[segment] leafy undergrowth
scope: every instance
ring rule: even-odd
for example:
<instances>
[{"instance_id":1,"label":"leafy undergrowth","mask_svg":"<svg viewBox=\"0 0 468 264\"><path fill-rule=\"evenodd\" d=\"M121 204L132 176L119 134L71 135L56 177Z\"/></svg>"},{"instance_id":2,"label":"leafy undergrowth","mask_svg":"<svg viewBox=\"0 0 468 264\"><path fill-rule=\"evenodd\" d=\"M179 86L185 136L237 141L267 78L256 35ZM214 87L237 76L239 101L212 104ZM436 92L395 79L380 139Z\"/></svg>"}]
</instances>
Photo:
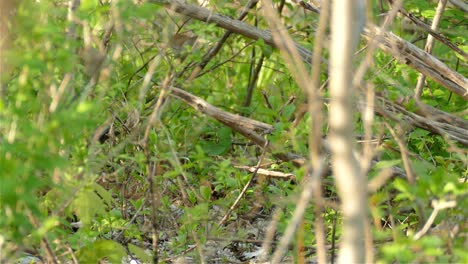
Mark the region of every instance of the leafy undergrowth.
<instances>
[{"instance_id":1,"label":"leafy undergrowth","mask_svg":"<svg viewBox=\"0 0 468 264\"><path fill-rule=\"evenodd\" d=\"M104 260L111 263L137 261L150 264L156 256L163 263L234 263L266 261L278 247L295 209L307 179L306 168L277 158L279 153L293 153L301 157L308 157L308 134L311 129L309 114L301 115L305 100L279 53L263 42L232 35L200 73L195 66L225 33L222 29L177 15L157 5L117 1L102 3L85 0L75 13L75 21L67 21L67 1L22 1L17 7L11 50L6 53L10 65L7 76L2 79L0 110L0 262L11 263L18 260L96 263ZM375 162L367 175L370 181L381 178L391 168L401 171L369 193L369 225L375 262L384 263L468 262L467 245L466 150L462 144L409 124L401 115L390 118L376 115L370 128L374 136L372 148ZM297 263L304 259L311 262L316 261L315 206L322 205L329 260L333 261L340 243L342 217L331 169L327 169L322 178L323 201L312 201L288 249L284 262ZM202 114L174 96L161 94L168 85L179 87L226 111L271 124L275 129L261 135L275 148L273 153L267 152L229 127ZM415 103L407 98L413 93L417 72L379 51L375 55L375 66L366 78L374 83L376 92L413 112ZM421 99L427 104L453 114L466 121L466 101L429 79ZM313 25L317 24L318 16L297 12L298 5L285 4L283 18L295 39L308 48L312 48ZM462 13L451 7L441 28L453 43L465 43ZM466 76L466 61L454 55L443 45L435 47L433 54ZM432 2L411 0L405 2L409 10L424 19L431 19ZM217 12L236 17L242 6L228 1L217 1L210 7ZM366 146L361 142L367 128L360 111L356 111L357 150L361 151ZM403 29L398 18L393 29L406 39L417 38L422 33ZM267 29L264 18L252 11L244 21ZM259 168L284 175L280 177L251 172ZM323 89L324 111L327 115L328 91ZM251 100L247 100L251 83L254 87ZM408 181L408 172L415 176L415 182ZM322 131L326 136L328 127L325 122ZM255 78L255 67L262 67ZM377 20L379 9L373 8Z\"/></svg>"}]
</instances>

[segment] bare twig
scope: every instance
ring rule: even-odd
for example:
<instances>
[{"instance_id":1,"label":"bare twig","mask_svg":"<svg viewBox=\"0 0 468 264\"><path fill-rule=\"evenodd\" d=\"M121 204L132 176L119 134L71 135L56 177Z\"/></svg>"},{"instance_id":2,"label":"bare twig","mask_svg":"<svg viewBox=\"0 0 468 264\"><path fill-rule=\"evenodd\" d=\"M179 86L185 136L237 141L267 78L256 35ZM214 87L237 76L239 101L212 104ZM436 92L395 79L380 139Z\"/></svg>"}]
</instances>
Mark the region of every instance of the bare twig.
<instances>
[{"instance_id":1,"label":"bare twig","mask_svg":"<svg viewBox=\"0 0 468 264\"><path fill-rule=\"evenodd\" d=\"M266 261L270 250L271 244L273 244L273 240L276 232L277 225L281 216L281 209L277 208L278 209L275 209L272 215L272 218L267 228L261 251L261 255L259 258L260 261Z\"/></svg>"},{"instance_id":2,"label":"bare twig","mask_svg":"<svg viewBox=\"0 0 468 264\"><path fill-rule=\"evenodd\" d=\"M448 208L452 208L456 206L456 201L439 201L435 200L431 202L434 209L426 222L421 230L416 233L413 238L414 240L418 240L419 239L427 233L435 219L439 211Z\"/></svg>"},{"instance_id":3,"label":"bare twig","mask_svg":"<svg viewBox=\"0 0 468 264\"><path fill-rule=\"evenodd\" d=\"M58 264L59 262L57 258L57 257L52 249L48 240L46 236L44 235L45 236L41 238L41 242L40 243L43 250L45 251L46 255L47 263ZM30 223L37 229L40 228L38 221L29 209L26 209L26 214L29 219Z\"/></svg>"},{"instance_id":4,"label":"bare twig","mask_svg":"<svg viewBox=\"0 0 468 264\"><path fill-rule=\"evenodd\" d=\"M369 194L371 194L375 192L381 188L389 179L393 177L394 173L392 170L388 168L383 170L380 173L371 180L369 182L367 186L367 190Z\"/></svg>"},{"instance_id":5,"label":"bare twig","mask_svg":"<svg viewBox=\"0 0 468 264\"><path fill-rule=\"evenodd\" d=\"M433 28L429 26L422 21L411 13L402 8L399 9L400 13L401 13L406 17L409 19L419 27L425 31L435 39L439 40L440 42L459 54L467 60L468 60L468 54L461 49L444 36L440 33L436 31L438 27L434 28ZM439 1L439 5L440 7L440 3Z\"/></svg>"},{"instance_id":6,"label":"bare twig","mask_svg":"<svg viewBox=\"0 0 468 264\"><path fill-rule=\"evenodd\" d=\"M287 248L299 224L302 220L307 206L312 198L313 188L315 183L312 181L308 181L305 185L300 197L297 202L297 204L292 217L286 229L284 234L281 238L279 244L276 249L271 259L271 263L280 263L283 256L284 252ZM308 177L312 178L317 177L321 177L324 167L323 160L319 168L312 173L315 174Z\"/></svg>"},{"instance_id":7,"label":"bare twig","mask_svg":"<svg viewBox=\"0 0 468 264\"><path fill-rule=\"evenodd\" d=\"M371 38L368 42L368 46L367 50L366 55L363 61L359 66L354 75L353 83L357 87L361 82L367 70L373 63L373 59L374 53L378 45L380 36L376 35ZM388 27L392 24L398 12L398 11L402 4L403 0L399 0L392 4L392 8L385 17L383 24L379 27L384 31L386 31Z\"/></svg>"},{"instance_id":8,"label":"bare twig","mask_svg":"<svg viewBox=\"0 0 468 264\"><path fill-rule=\"evenodd\" d=\"M439 2L433 21L432 20L431 30L437 30L440 21L447 2L447 0L439 0ZM425 82L425 78L424 74L420 73L418 77L417 84L415 90L414 99L419 100L421 96L423 91L423 87ZM428 35L426 43L425 48L424 50L430 54L432 53L432 51L434 44L435 40L433 36L434 35ZM468 59L468 56L466 56L465 59Z\"/></svg>"},{"instance_id":9,"label":"bare twig","mask_svg":"<svg viewBox=\"0 0 468 264\"><path fill-rule=\"evenodd\" d=\"M158 206L158 202L156 190L156 187L153 180L155 174L156 166L155 162L152 160L151 153L149 147L149 137L151 129L159 118L160 114L160 110L166 97L168 92L171 79L170 77L167 77L163 84L158 100L154 106L153 111L150 116L148 122L144 135L142 142L143 150L145 154L146 160L146 175L149 186L149 201L151 208L151 218L152 240L153 263L157 264L159 260L158 249L158 236L157 221L156 217ZM150 69L147 74L148 83L144 82L142 90L146 90L145 86L149 86L149 81L154 72L154 67L150 67ZM155 64L156 58L152 64ZM142 100L144 98L139 98Z\"/></svg>"},{"instance_id":10,"label":"bare twig","mask_svg":"<svg viewBox=\"0 0 468 264\"><path fill-rule=\"evenodd\" d=\"M266 141L264 146L263 147L262 155L260 157L257 164L256 168L248 182L247 182L235 201L229 209L225 214L218 224L220 226L224 225L226 223L230 216L233 210L235 210L238 206L240 201L247 191L255 178L260 167L264 159L267 152L268 142L269 141Z\"/></svg>"},{"instance_id":11,"label":"bare twig","mask_svg":"<svg viewBox=\"0 0 468 264\"><path fill-rule=\"evenodd\" d=\"M400 148L400 151L404 169L405 169L408 182L412 185L415 184L415 178L412 167L411 166L408 155L408 151L405 146L405 145L402 140L402 136L403 132L399 131L398 135L393 128L387 123L385 123L386 127L387 127ZM399 130L401 130L402 129L398 126Z\"/></svg>"},{"instance_id":12,"label":"bare twig","mask_svg":"<svg viewBox=\"0 0 468 264\"><path fill-rule=\"evenodd\" d=\"M387 123L385 123L385 125L392 135L397 143L400 149L401 157L406 174L409 184L414 185L416 184L416 181L412 166L411 165L410 160L408 155L408 151L405 145L402 140L402 135L401 126L398 125L398 135L397 132ZM424 211L423 207L419 201L415 201L417 207L420 220L423 221L425 217Z\"/></svg>"},{"instance_id":13,"label":"bare twig","mask_svg":"<svg viewBox=\"0 0 468 264\"><path fill-rule=\"evenodd\" d=\"M323 117L321 92L320 88L321 58L322 49L327 27L329 23L330 1L323 1L322 4L318 27L316 33L313 54L311 76L311 84L306 88L308 91L308 110L311 121L310 122L311 129L309 133L309 158L312 171L317 170L320 165L319 162L322 158L322 135ZM317 248L317 259L319 264L323 264L327 263L326 242L327 241L323 216L324 206L316 201L322 200L322 181L320 175L315 175L315 178L310 179L313 183L313 196L315 203L314 209L315 229ZM301 1L301 5L303 4L306 8L310 6Z\"/></svg>"}]
</instances>

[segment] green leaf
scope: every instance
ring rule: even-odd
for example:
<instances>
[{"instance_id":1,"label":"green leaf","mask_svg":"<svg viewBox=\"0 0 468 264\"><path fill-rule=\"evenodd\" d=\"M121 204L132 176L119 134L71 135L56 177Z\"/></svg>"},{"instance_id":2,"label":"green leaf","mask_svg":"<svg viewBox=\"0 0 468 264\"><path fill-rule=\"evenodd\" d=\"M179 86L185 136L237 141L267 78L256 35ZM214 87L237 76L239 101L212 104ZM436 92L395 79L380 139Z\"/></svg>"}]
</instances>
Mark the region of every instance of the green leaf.
<instances>
[{"instance_id":1,"label":"green leaf","mask_svg":"<svg viewBox=\"0 0 468 264\"><path fill-rule=\"evenodd\" d=\"M401 164L401 159L398 159L394 160L385 160L377 162L374 166L375 171L376 170L379 170L392 167Z\"/></svg>"},{"instance_id":2,"label":"green leaf","mask_svg":"<svg viewBox=\"0 0 468 264\"><path fill-rule=\"evenodd\" d=\"M211 188L208 186L203 185L201 186L200 187L200 192L202 196L206 201L210 201L211 197Z\"/></svg>"},{"instance_id":3,"label":"green leaf","mask_svg":"<svg viewBox=\"0 0 468 264\"><path fill-rule=\"evenodd\" d=\"M121 245L111 240L98 240L92 244L84 247L79 250L76 255L80 263L100 263L103 259L111 263L122 263L123 258L127 258L127 254L125 248Z\"/></svg>"},{"instance_id":4,"label":"green leaf","mask_svg":"<svg viewBox=\"0 0 468 264\"><path fill-rule=\"evenodd\" d=\"M132 244L127 244L129 251L144 263L150 263L152 262L152 258L151 254L149 254L143 249L137 246Z\"/></svg>"},{"instance_id":5,"label":"green leaf","mask_svg":"<svg viewBox=\"0 0 468 264\"><path fill-rule=\"evenodd\" d=\"M90 224L95 215L100 214L104 214L105 212L106 206L103 202L101 198L95 193L93 189L89 187L85 187L80 191L75 199L72 204L72 208L73 208L80 219L85 225Z\"/></svg>"},{"instance_id":6,"label":"green leaf","mask_svg":"<svg viewBox=\"0 0 468 264\"><path fill-rule=\"evenodd\" d=\"M212 156L221 155L225 153L230 149L232 142L232 133L231 129L226 127L221 127L217 132L218 142L214 141L206 141L201 143L202 146L204 150L207 154Z\"/></svg>"},{"instance_id":7,"label":"green leaf","mask_svg":"<svg viewBox=\"0 0 468 264\"><path fill-rule=\"evenodd\" d=\"M258 39L256 43L261 49L263 53L266 58L269 58L273 52L273 48L269 45L265 43L263 39Z\"/></svg>"},{"instance_id":8,"label":"green leaf","mask_svg":"<svg viewBox=\"0 0 468 264\"><path fill-rule=\"evenodd\" d=\"M96 8L97 7L99 3L98 0L82 0L80 5L80 9L83 11L89 11Z\"/></svg>"},{"instance_id":9,"label":"green leaf","mask_svg":"<svg viewBox=\"0 0 468 264\"><path fill-rule=\"evenodd\" d=\"M468 53L468 45L462 45L458 47L466 53ZM454 53L457 57L459 59L466 62L466 61L465 57L457 52L455 53Z\"/></svg>"},{"instance_id":10,"label":"green leaf","mask_svg":"<svg viewBox=\"0 0 468 264\"><path fill-rule=\"evenodd\" d=\"M102 198L107 205L110 206L114 204L114 200L111 193L100 185L96 183L93 183L91 186Z\"/></svg>"}]
</instances>

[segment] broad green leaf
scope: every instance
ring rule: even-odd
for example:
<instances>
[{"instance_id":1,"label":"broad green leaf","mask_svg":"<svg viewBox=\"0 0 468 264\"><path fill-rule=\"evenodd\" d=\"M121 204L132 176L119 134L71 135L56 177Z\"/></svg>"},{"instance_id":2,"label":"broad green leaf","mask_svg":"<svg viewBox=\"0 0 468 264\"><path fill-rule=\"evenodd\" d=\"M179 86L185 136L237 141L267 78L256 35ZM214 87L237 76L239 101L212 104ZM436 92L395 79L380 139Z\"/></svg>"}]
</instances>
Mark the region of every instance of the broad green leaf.
<instances>
[{"instance_id":1,"label":"broad green leaf","mask_svg":"<svg viewBox=\"0 0 468 264\"><path fill-rule=\"evenodd\" d=\"M144 263L150 263L152 262L152 258L151 254L149 254L143 249L137 246L132 244L127 244L129 251Z\"/></svg>"},{"instance_id":2,"label":"broad green leaf","mask_svg":"<svg viewBox=\"0 0 468 264\"><path fill-rule=\"evenodd\" d=\"M111 263L122 263L122 260L127 257L126 249L121 245L111 240L98 240L92 244L84 247L79 250L76 255L80 263L99 263L105 259Z\"/></svg>"}]
</instances>

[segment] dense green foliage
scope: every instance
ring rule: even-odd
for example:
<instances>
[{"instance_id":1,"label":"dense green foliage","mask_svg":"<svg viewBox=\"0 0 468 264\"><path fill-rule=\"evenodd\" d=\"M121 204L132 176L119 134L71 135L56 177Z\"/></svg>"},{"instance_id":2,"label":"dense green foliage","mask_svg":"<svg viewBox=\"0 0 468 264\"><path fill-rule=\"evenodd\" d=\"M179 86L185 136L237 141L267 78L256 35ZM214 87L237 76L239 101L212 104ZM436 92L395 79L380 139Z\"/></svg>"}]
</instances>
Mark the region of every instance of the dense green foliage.
<instances>
[{"instance_id":1,"label":"dense green foliage","mask_svg":"<svg viewBox=\"0 0 468 264\"><path fill-rule=\"evenodd\" d=\"M146 150L144 144L148 121L165 82L183 89L226 111L243 115L273 125L276 130L265 137L284 151L308 157L309 114L294 127L292 122L305 97L294 81L279 53L264 43L233 34L219 52L194 80L187 80L208 49L219 41L225 31L213 25L191 20L153 4L124 1L82 1L74 21L67 19L67 1L24 1L19 2L12 24L12 48L5 53L11 68L2 80L5 90L0 105L0 261L12 261L31 249L41 256L46 256L44 240L55 254L65 262L72 260L71 250L81 263L94 263L103 257L115 264L130 254L146 262L150 262L151 236L151 208L148 173L155 166L156 214L160 239L167 242L159 250L160 260L180 254L192 244L205 244L214 238L247 239L253 235L244 227L221 226L215 225L233 203L252 174L235 166L255 166L264 151L224 125L199 113L174 97L167 96L150 131ZM430 262L468 262L466 243L467 190L466 185L466 151L461 144L419 128L377 116L372 127L376 136L382 138L377 148L379 161L369 173L370 180L383 169L393 166L404 168L400 151L407 151L416 182L412 185L404 178L392 178L383 188L369 195L376 260L383 263ZM268 179L253 185L229 219L235 223L251 212L255 201L262 199L261 217L267 220L275 208L282 208L278 233L282 234L295 207L305 169L295 167L289 162L282 162L267 154L264 168L297 175L295 180ZM376 90L392 101L412 97L418 73L406 65L400 64L381 51L376 51L375 64L366 77L374 83ZM297 42L312 50L318 15L302 11L299 6L286 4L283 13L284 22ZM427 104L466 119L466 101L429 79L422 100ZM466 51L466 14L450 5L444 14L440 32ZM466 77L466 61L441 43L436 43L432 54ZM454 201L457 205L440 211L434 223L437 229L414 241L414 234L422 228L433 209L433 201ZM436 2L411 0L405 1L405 8L426 22L433 18ZM328 242L340 239L340 212L328 206L324 215ZM423 49L425 32L405 30L399 16L392 27L393 32ZM208 7L225 15L237 17L242 7L237 1L209 1ZM313 215L311 209L303 221L304 245L311 247L315 244ZM260 57L265 58L249 105L245 103L249 84ZM330 174L324 180L325 199L333 203L339 203ZM267 30L265 19L253 10L244 21ZM197 36L195 44L178 42L174 37L183 33ZM387 128L394 128L408 150L402 150ZM357 135L364 135L364 124L356 111ZM375 20L388 7L371 7ZM405 107L410 111L415 110L414 101L405 100ZM289 255L296 259L299 240ZM71 226L79 220L81 224L79 230ZM326 108L328 95L325 89L323 94ZM196 250L187 254L199 257ZM179 209L181 217L173 217ZM326 123L322 132L327 133Z\"/></svg>"}]
</instances>

